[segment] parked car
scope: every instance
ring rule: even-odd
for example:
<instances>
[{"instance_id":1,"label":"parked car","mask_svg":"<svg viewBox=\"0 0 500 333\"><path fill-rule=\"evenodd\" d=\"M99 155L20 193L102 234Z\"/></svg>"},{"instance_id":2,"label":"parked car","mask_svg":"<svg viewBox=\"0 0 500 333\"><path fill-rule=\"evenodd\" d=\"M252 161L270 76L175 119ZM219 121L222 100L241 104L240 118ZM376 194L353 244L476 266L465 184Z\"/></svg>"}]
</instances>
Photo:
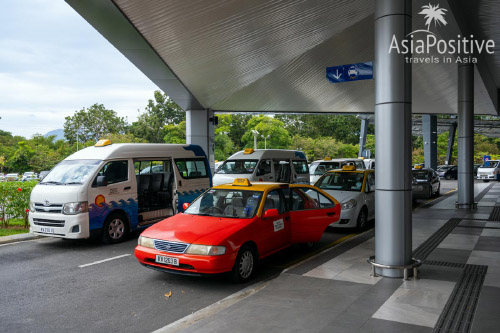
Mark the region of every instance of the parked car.
<instances>
[{"instance_id":1,"label":"parked car","mask_svg":"<svg viewBox=\"0 0 500 333\"><path fill-rule=\"evenodd\" d=\"M243 282L251 278L259 260L289 246L294 243L318 242L327 226L339 220L340 204L326 192L307 184L290 184L251 182L245 178L238 178L232 183L212 187L195 200L191 205L185 204L185 211L160 222L148 228L140 236L134 254L142 265L159 271L190 275L216 274L230 272L234 281Z\"/></svg>"},{"instance_id":2,"label":"parked car","mask_svg":"<svg viewBox=\"0 0 500 333\"><path fill-rule=\"evenodd\" d=\"M4 173L0 173L0 182L4 181L5 178L5 174Z\"/></svg>"},{"instance_id":3,"label":"parked car","mask_svg":"<svg viewBox=\"0 0 500 333\"><path fill-rule=\"evenodd\" d=\"M489 182L491 180L495 180L499 181L500 179L500 161L498 160L488 160L490 161L486 161L478 168L477 173L477 179L482 179L484 183L485 182Z\"/></svg>"},{"instance_id":4,"label":"parked car","mask_svg":"<svg viewBox=\"0 0 500 333\"><path fill-rule=\"evenodd\" d=\"M333 227L356 227L360 229L364 229L368 221L375 218L375 174L374 170L357 170L355 166L347 165L340 170L332 170L323 175L316 183L315 186L323 190L341 202L341 214L339 222L331 225Z\"/></svg>"},{"instance_id":5,"label":"parked car","mask_svg":"<svg viewBox=\"0 0 500 333\"><path fill-rule=\"evenodd\" d=\"M476 175L477 175L478 170L481 165L482 164L474 164L473 169L473 174Z\"/></svg>"},{"instance_id":6,"label":"parked car","mask_svg":"<svg viewBox=\"0 0 500 333\"><path fill-rule=\"evenodd\" d=\"M36 180L38 179L38 175L34 172L25 172L22 177L21 180L23 182L25 181Z\"/></svg>"},{"instance_id":7,"label":"parked car","mask_svg":"<svg viewBox=\"0 0 500 333\"><path fill-rule=\"evenodd\" d=\"M40 171L39 176L39 180L42 181L45 177L46 176L51 172L49 171Z\"/></svg>"},{"instance_id":8,"label":"parked car","mask_svg":"<svg viewBox=\"0 0 500 333\"><path fill-rule=\"evenodd\" d=\"M7 181L17 181L19 177L19 174L17 173L8 173L10 174L6 174L4 180Z\"/></svg>"},{"instance_id":9,"label":"parked car","mask_svg":"<svg viewBox=\"0 0 500 333\"><path fill-rule=\"evenodd\" d=\"M453 165L444 165L446 166L441 166L441 168L436 171L440 178L444 178L448 180L453 179L457 179L458 177L458 170L457 166Z\"/></svg>"},{"instance_id":10,"label":"parked car","mask_svg":"<svg viewBox=\"0 0 500 333\"><path fill-rule=\"evenodd\" d=\"M437 172L430 168L415 167L412 171L413 180L412 183L412 199L423 198L428 199L435 196L439 196L440 192L440 178Z\"/></svg>"},{"instance_id":11,"label":"parked car","mask_svg":"<svg viewBox=\"0 0 500 333\"><path fill-rule=\"evenodd\" d=\"M347 158L337 159L333 159L325 157L325 160L319 160L312 162L309 169L310 175L310 181L311 185L316 183L321 176L330 170L341 169L345 165L354 165L358 169L365 169L365 162L361 159L353 158L351 159Z\"/></svg>"}]
</instances>

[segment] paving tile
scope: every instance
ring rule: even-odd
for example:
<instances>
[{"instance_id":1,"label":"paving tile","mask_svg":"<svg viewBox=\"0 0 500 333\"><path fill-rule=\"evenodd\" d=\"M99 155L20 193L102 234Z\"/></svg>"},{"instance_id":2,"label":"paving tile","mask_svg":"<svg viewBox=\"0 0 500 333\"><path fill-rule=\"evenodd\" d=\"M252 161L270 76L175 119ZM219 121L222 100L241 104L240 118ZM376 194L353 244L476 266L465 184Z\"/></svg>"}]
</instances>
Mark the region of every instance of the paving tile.
<instances>
[{"instance_id":1,"label":"paving tile","mask_svg":"<svg viewBox=\"0 0 500 333\"><path fill-rule=\"evenodd\" d=\"M474 250L481 251L500 252L500 240L496 237L485 237L481 236L477 242L474 248Z\"/></svg>"},{"instance_id":2,"label":"paving tile","mask_svg":"<svg viewBox=\"0 0 500 333\"><path fill-rule=\"evenodd\" d=\"M407 324L394 321L377 319L373 318L364 324L357 332L379 333L399 333L403 332L408 333L430 333L434 330L432 328L423 326ZM336 332L333 330L329 332Z\"/></svg>"},{"instance_id":3,"label":"paving tile","mask_svg":"<svg viewBox=\"0 0 500 333\"><path fill-rule=\"evenodd\" d=\"M481 200L481 201L478 202L478 207L494 207L496 205L496 201L493 202Z\"/></svg>"},{"instance_id":4,"label":"paving tile","mask_svg":"<svg viewBox=\"0 0 500 333\"><path fill-rule=\"evenodd\" d=\"M483 285L493 287L500 288L500 278L499 280L500 272L500 267L496 266L488 266L487 273L484 280Z\"/></svg>"},{"instance_id":5,"label":"paving tile","mask_svg":"<svg viewBox=\"0 0 500 333\"><path fill-rule=\"evenodd\" d=\"M488 198L484 197L478 202L494 202L494 203L498 200L498 196L494 196L493 198Z\"/></svg>"},{"instance_id":6,"label":"paving tile","mask_svg":"<svg viewBox=\"0 0 500 333\"><path fill-rule=\"evenodd\" d=\"M469 220L465 219L466 220L462 220L458 225L459 226L465 226L480 227L484 227L486 223L486 221Z\"/></svg>"},{"instance_id":7,"label":"paving tile","mask_svg":"<svg viewBox=\"0 0 500 333\"><path fill-rule=\"evenodd\" d=\"M488 194L484 195L483 199L498 199L499 197L500 192L497 194ZM492 191L488 192L488 193L492 193L490 192Z\"/></svg>"},{"instance_id":8,"label":"paving tile","mask_svg":"<svg viewBox=\"0 0 500 333\"><path fill-rule=\"evenodd\" d=\"M490 237L500 237L500 228L496 229L482 229L482 231L481 236ZM498 241L500 242L500 238Z\"/></svg>"},{"instance_id":9,"label":"paving tile","mask_svg":"<svg viewBox=\"0 0 500 333\"><path fill-rule=\"evenodd\" d=\"M461 250L473 250L477 243L480 236L475 235L453 234L449 234L438 246L438 248L456 249Z\"/></svg>"},{"instance_id":10,"label":"paving tile","mask_svg":"<svg viewBox=\"0 0 500 333\"><path fill-rule=\"evenodd\" d=\"M481 231L485 230L480 227L463 227L459 226L454 228L451 234L455 234L474 235L479 236L483 232Z\"/></svg>"},{"instance_id":11,"label":"paving tile","mask_svg":"<svg viewBox=\"0 0 500 333\"><path fill-rule=\"evenodd\" d=\"M485 227L492 228L499 228L500 230L500 221L490 221L486 223Z\"/></svg>"},{"instance_id":12,"label":"paving tile","mask_svg":"<svg viewBox=\"0 0 500 333\"><path fill-rule=\"evenodd\" d=\"M490 214L488 213L468 213L470 214L465 214L464 218L475 219L485 219L485 220L489 218Z\"/></svg>"},{"instance_id":13,"label":"paving tile","mask_svg":"<svg viewBox=\"0 0 500 333\"><path fill-rule=\"evenodd\" d=\"M420 280L405 281L377 311L372 317L378 319L382 319L421 326L434 327L456 283L445 281L418 279Z\"/></svg>"},{"instance_id":14,"label":"paving tile","mask_svg":"<svg viewBox=\"0 0 500 333\"><path fill-rule=\"evenodd\" d=\"M425 259L430 260L442 261L454 263L467 263L471 251L467 250L448 249L444 248L437 248Z\"/></svg>"},{"instance_id":15,"label":"paving tile","mask_svg":"<svg viewBox=\"0 0 500 333\"><path fill-rule=\"evenodd\" d=\"M499 330L500 307L499 306L500 292L500 288L491 287L487 286L483 286L476 310L472 327L472 332L476 332L480 333L487 332L498 332Z\"/></svg>"},{"instance_id":16,"label":"paving tile","mask_svg":"<svg viewBox=\"0 0 500 333\"><path fill-rule=\"evenodd\" d=\"M470 254L469 258L468 259L467 264L483 265L500 267L500 253L498 252L482 251L477 250L473 250Z\"/></svg>"},{"instance_id":17,"label":"paving tile","mask_svg":"<svg viewBox=\"0 0 500 333\"><path fill-rule=\"evenodd\" d=\"M443 266L433 265L428 265L424 264L419 268L418 273L418 277L421 279L428 279L445 281L456 282L458 281L462 272L462 268L456 268Z\"/></svg>"}]
</instances>

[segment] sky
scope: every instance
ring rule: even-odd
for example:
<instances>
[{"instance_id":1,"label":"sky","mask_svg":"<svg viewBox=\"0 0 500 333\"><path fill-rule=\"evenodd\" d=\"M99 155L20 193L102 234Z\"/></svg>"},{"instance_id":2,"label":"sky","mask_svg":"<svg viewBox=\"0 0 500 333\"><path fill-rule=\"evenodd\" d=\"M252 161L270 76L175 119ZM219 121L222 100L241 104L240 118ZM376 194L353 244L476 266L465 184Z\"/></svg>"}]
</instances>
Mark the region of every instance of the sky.
<instances>
[{"instance_id":1,"label":"sky","mask_svg":"<svg viewBox=\"0 0 500 333\"><path fill-rule=\"evenodd\" d=\"M63 128L65 117L73 115L77 111L97 103L115 111L119 117L126 117L129 123L136 120L140 110L143 111L157 87L63 0L0 0L0 129L29 138L36 134L45 134L52 130Z\"/></svg>"}]
</instances>

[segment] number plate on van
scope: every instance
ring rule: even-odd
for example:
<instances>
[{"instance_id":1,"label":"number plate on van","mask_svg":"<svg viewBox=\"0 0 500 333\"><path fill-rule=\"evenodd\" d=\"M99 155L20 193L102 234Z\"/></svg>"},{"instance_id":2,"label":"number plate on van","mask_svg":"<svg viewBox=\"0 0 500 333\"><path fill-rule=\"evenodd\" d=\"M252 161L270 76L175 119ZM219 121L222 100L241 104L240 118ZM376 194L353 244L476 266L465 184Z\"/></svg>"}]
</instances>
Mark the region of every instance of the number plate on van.
<instances>
[{"instance_id":1,"label":"number plate on van","mask_svg":"<svg viewBox=\"0 0 500 333\"><path fill-rule=\"evenodd\" d=\"M54 228L42 227L41 226L40 232L44 233L48 233L53 234L54 232Z\"/></svg>"},{"instance_id":2,"label":"number plate on van","mask_svg":"<svg viewBox=\"0 0 500 333\"><path fill-rule=\"evenodd\" d=\"M158 263L170 265L179 266L179 262L178 258L168 257L166 256L156 255L156 262Z\"/></svg>"}]
</instances>

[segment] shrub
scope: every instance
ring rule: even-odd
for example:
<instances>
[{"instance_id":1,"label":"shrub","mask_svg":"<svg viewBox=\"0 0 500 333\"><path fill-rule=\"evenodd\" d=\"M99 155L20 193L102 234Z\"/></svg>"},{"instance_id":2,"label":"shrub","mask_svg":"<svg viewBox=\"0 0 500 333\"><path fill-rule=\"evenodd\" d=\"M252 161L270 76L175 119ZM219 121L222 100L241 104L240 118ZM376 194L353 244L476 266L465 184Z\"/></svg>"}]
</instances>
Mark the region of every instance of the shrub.
<instances>
[{"instance_id":1,"label":"shrub","mask_svg":"<svg viewBox=\"0 0 500 333\"><path fill-rule=\"evenodd\" d=\"M16 218L20 218L24 220L24 225L27 229L29 225L28 217L29 211L29 205L30 195L33 188L37 183L36 181L31 181L29 182L4 182L0 183L0 213L1 225L6 228L9 224L9 220Z\"/></svg>"}]
</instances>

